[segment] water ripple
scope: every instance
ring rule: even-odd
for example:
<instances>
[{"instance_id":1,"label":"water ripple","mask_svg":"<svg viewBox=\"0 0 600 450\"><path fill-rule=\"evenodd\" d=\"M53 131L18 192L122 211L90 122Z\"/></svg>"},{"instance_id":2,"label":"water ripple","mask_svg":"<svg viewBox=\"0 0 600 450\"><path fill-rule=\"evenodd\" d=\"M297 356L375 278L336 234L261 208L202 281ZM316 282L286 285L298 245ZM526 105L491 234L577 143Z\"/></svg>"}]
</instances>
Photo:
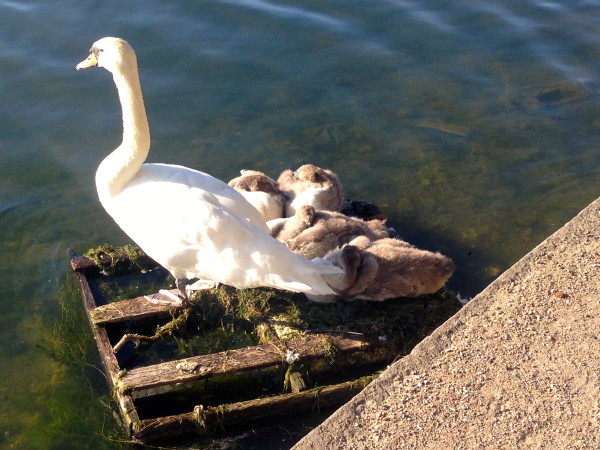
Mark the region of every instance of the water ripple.
<instances>
[{"instance_id":1,"label":"water ripple","mask_svg":"<svg viewBox=\"0 0 600 450\"><path fill-rule=\"evenodd\" d=\"M556 2L550 1L538 1L540 2L536 2L537 6L547 9L560 12L563 12L567 10L564 5L561 4Z\"/></svg>"},{"instance_id":2,"label":"water ripple","mask_svg":"<svg viewBox=\"0 0 600 450\"><path fill-rule=\"evenodd\" d=\"M493 14L504 22L511 26L516 30L525 34L528 34L537 28L537 23L530 19L522 16L515 13L511 13L510 11L499 4L482 4L479 6L479 10Z\"/></svg>"},{"instance_id":3,"label":"water ripple","mask_svg":"<svg viewBox=\"0 0 600 450\"><path fill-rule=\"evenodd\" d=\"M430 9L424 9L421 4L405 0L387 0L391 4L397 6L406 11L410 15L419 21L434 28L439 31L447 33L455 33L456 31L454 27L441 17L443 15Z\"/></svg>"},{"instance_id":4,"label":"water ripple","mask_svg":"<svg viewBox=\"0 0 600 450\"><path fill-rule=\"evenodd\" d=\"M506 31L501 32L497 26L490 26L494 33L500 36L511 36L521 42L518 46L512 41L513 48L516 52L521 48L526 49L536 58L568 79L577 80L589 79L589 75L577 65L571 63L573 56L569 48L560 24L562 23L558 17L563 16L567 8L555 2L542 1L531 4L526 4L521 10L512 10L497 2L490 2L474 4L469 7L477 13L482 13L489 17L493 17L506 26ZM574 34L579 33L574 23L569 33ZM577 20L577 14L571 14L568 20ZM591 36L587 36L588 41ZM494 42L493 37L490 42Z\"/></svg>"},{"instance_id":5,"label":"water ripple","mask_svg":"<svg viewBox=\"0 0 600 450\"><path fill-rule=\"evenodd\" d=\"M348 22L325 14L308 10L303 8L278 4L264 0L218 0L222 3L238 6L259 11L276 17L295 20L300 19L314 24L321 25L340 31L350 31L352 28Z\"/></svg>"},{"instance_id":6,"label":"water ripple","mask_svg":"<svg viewBox=\"0 0 600 450\"><path fill-rule=\"evenodd\" d=\"M37 5L35 5L28 3L13 1L1 0L0 3L0 7L4 7L18 11L23 12L29 12L35 9Z\"/></svg>"},{"instance_id":7,"label":"water ripple","mask_svg":"<svg viewBox=\"0 0 600 450\"><path fill-rule=\"evenodd\" d=\"M19 207L27 201L23 198L19 197L14 197L0 203L0 217Z\"/></svg>"}]
</instances>

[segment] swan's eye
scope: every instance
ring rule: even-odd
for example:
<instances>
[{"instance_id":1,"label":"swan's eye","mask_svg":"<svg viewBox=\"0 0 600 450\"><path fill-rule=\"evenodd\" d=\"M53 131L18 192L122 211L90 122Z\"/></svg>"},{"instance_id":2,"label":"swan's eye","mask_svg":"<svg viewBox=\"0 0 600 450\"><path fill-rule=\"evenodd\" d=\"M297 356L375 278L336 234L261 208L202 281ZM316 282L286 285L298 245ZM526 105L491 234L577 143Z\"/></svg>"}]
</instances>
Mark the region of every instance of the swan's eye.
<instances>
[{"instance_id":1,"label":"swan's eye","mask_svg":"<svg viewBox=\"0 0 600 450\"><path fill-rule=\"evenodd\" d=\"M104 50L103 48L93 47L92 48L90 51L90 53L92 53L98 58L99 53L103 52Z\"/></svg>"}]
</instances>

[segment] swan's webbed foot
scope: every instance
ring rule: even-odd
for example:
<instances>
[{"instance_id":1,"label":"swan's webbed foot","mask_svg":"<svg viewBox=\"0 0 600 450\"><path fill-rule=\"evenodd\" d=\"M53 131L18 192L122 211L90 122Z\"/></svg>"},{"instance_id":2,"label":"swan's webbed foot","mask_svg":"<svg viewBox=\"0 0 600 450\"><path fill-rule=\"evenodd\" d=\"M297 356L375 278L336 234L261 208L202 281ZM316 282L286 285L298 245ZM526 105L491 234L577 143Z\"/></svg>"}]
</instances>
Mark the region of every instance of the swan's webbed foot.
<instances>
[{"instance_id":1,"label":"swan's webbed foot","mask_svg":"<svg viewBox=\"0 0 600 450\"><path fill-rule=\"evenodd\" d=\"M177 308L184 308L189 306L189 300L192 293L197 290L210 289L214 288L219 284L210 280L199 280L190 285L187 285L188 281L187 279L177 279L175 283L176 285L176 289L168 290L159 290L159 292L154 294L143 296L152 303Z\"/></svg>"},{"instance_id":2,"label":"swan's webbed foot","mask_svg":"<svg viewBox=\"0 0 600 450\"><path fill-rule=\"evenodd\" d=\"M189 298L181 298L179 289L175 289L169 290L162 289L157 293L144 296L147 300L154 304L172 307L177 308L183 308L189 305Z\"/></svg>"}]
</instances>

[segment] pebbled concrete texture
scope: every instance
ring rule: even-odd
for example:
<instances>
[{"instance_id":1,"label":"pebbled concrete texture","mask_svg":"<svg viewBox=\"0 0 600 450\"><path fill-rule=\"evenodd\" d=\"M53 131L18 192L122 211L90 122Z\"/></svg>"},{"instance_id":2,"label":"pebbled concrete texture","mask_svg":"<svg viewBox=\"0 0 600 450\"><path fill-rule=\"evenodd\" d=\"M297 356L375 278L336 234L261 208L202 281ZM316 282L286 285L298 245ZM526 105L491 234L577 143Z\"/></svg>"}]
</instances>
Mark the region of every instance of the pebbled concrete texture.
<instances>
[{"instance_id":1,"label":"pebbled concrete texture","mask_svg":"<svg viewBox=\"0 0 600 450\"><path fill-rule=\"evenodd\" d=\"M300 450L310 449L495 448L600 448L600 199L597 199L569 222L526 255L421 343L408 355L394 363L374 382L299 442L293 449Z\"/></svg>"}]
</instances>

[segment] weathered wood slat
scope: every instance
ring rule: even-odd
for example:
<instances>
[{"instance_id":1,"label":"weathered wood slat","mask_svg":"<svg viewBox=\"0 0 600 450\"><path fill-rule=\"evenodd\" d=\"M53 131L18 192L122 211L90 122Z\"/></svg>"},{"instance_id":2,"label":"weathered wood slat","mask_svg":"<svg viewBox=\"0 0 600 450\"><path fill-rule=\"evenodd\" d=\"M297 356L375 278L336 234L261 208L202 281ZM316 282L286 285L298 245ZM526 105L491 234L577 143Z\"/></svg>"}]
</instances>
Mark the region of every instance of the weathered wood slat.
<instances>
[{"instance_id":1,"label":"weathered wood slat","mask_svg":"<svg viewBox=\"0 0 600 450\"><path fill-rule=\"evenodd\" d=\"M136 297L136 298L115 302L99 306L91 311L91 319L95 325L100 325L110 323L115 323L119 322L169 314L169 308L166 306L153 304L143 297Z\"/></svg>"},{"instance_id":2,"label":"weathered wood slat","mask_svg":"<svg viewBox=\"0 0 600 450\"><path fill-rule=\"evenodd\" d=\"M75 273L79 281L85 309L89 319L93 335L98 347L110 387L114 390L119 377L119 373L121 369L113 350L105 328L93 325L91 316L91 312L97 307L88 282L84 273L76 271ZM119 405L120 412L129 433L133 433L133 429L139 422L139 417L131 396L115 390L116 399ZM73 250L69 249L68 254L72 261L76 256Z\"/></svg>"},{"instance_id":3,"label":"weathered wood slat","mask_svg":"<svg viewBox=\"0 0 600 450\"><path fill-rule=\"evenodd\" d=\"M71 266L73 271L78 272L83 272L89 270L98 269L96 263L90 259L84 256L77 256L73 254L71 258Z\"/></svg>"},{"instance_id":4,"label":"weathered wood slat","mask_svg":"<svg viewBox=\"0 0 600 450\"><path fill-rule=\"evenodd\" d=\"M280 364L284 361L287 349L299 354L303 361L323 357L325 350L334 348L339 352L346 352L363 350L372 346L367 340L361 337L348 337L324 335L306 335L289 341L285 350L272 344L268 344L205 355L191 357L179 360L166 362L150 366L135 368L124 374L118 382L118 389L123 392L154 388L170 384L188 382L206 377L260 369Z\"/></svg>"},{"instance_id":5,"label":"weathered wood slat","mask_svg":"<svg viewBox=\"0 0 600 450\"><path fill-rule=\"evenodd\" d=\"M132 261L129 255L116 248L114 254L109 248L107 253L101 253L97 255L101 262L100 266L92 259L86 256L80 256L73 254L71 258L71 266L73 271L83 273L88 277L94 278L101 274L107 275L102 269L106 269L113 275L116 273L129 273L131 270L138 271L139 267L135 268L138 263ZM148 269L154 269L160 266L155 262L144 254L138 249L139 252L144 256L143 261L143 265Z\"/></svg>"},{"instance_id":6,"label":"weathered wood slat","mask_svg":"<svg viewBox=\"0 0 600 450\"><path fill-rule=\"evenodd\" d=\"M290 389L292 393L296 393L301 392L307 389L306 383L301 373L295 371L289 374L289 383Z\"/></svg>"},{"instance_id":7,"label":"weathered wood slat","mask_svg":"<svg viewBox=\"0 0 600 450\"><path fill-rule=\"evenodd\" d=\"M193 412L150 419L145 419L140 422L134 435L137 439L148 441L192 433L207 434L217 429L249 421L290 414L295 414L334 408L346 402L359 392L370 382L372 378L316 388L302 392L257 399L212 407L196 406Z\"/></svg>"}]
</instances>

